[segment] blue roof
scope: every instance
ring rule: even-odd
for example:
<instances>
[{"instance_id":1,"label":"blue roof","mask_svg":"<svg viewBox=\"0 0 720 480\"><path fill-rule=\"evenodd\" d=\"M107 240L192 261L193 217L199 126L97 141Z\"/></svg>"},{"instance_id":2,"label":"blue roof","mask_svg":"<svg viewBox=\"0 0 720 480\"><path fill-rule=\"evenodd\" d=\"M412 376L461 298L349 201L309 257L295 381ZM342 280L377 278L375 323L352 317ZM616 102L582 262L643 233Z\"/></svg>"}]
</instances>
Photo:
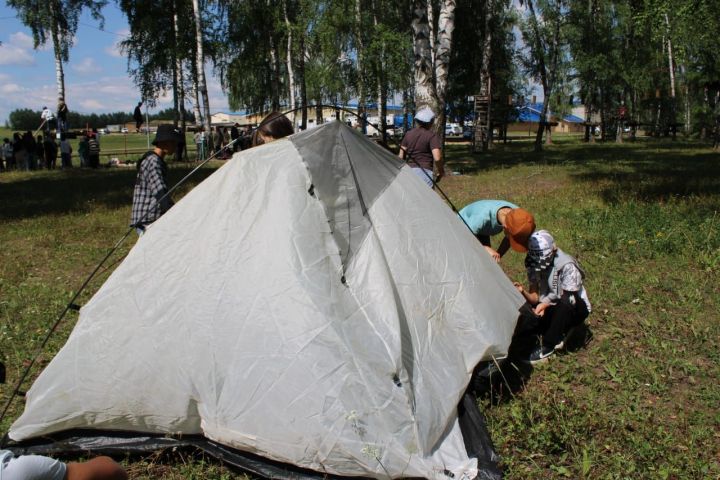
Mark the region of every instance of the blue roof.
<instances>
[{"instance_id":1,"label":"blue roof","mask_svg":"<svg viewBox=\"0 0 720 480\"><path fill-rule=\"evenodd\" d=\"M563 117L564 121L571 123L584 123L584 119L575 115L570 114Z\"/></svg>"},{"instance_id":2,"label":"blue roof","mask_svg":"<svg viewBox=\"0 0 720 480\"><path fill-rule=\"evenodd\" d=\"M519 122L536 123L541 121L541 116L543 107L542 103L531 103L523 106L517 107L518 115L517 121ZM583 123L584 119L575 115L570 114L563 116L563 121L570 123ZM553 120L557 120L556 116Z\"/></svg>"}]
</instances>

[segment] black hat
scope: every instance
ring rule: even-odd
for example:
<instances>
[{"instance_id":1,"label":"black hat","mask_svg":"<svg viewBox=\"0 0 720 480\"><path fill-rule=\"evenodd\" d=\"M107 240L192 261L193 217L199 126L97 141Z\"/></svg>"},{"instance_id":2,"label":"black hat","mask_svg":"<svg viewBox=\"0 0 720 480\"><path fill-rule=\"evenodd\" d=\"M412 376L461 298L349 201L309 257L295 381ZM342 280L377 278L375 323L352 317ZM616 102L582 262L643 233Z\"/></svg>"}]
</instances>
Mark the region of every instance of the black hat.
<instances>
[{"instance_id":1,"label":"black hat","mask_svg":"<svg viewBox=\"0 0 720 480\"><path fill-rule=\"evenodd\" d=\"M162 124L158 126L155 138L151 144L156 145L160 142L170 142L181 143L183 139L181 130L180 129L168 124Z\"/></svg>"}]
</instances>

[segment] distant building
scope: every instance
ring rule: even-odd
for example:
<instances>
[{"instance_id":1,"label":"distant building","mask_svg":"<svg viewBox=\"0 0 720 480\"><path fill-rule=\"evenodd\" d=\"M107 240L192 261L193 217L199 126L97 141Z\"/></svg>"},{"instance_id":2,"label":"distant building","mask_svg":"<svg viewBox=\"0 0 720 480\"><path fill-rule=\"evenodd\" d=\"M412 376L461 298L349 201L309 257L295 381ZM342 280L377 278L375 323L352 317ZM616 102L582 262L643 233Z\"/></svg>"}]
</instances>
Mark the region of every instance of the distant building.
<instances>
[{"instance_id":1,"label":"distant building","mask_svg":"<svg viewBox=\"0 0 720 480\"><path fill-rule=\"evenodd\" d=\"M534 131L536 132L541 119L543 103L529 103L516 108L517 112L516 120L508 126L508 131ZM583 106L573 108L573 113L565 115L561 117L551 113L549 116L549 122L557 122L557 125L551 128L552 132L569 133L577 133L584 132L584 119L574 113L577 111L585 112Z\"/></svg>"}]
</instances>

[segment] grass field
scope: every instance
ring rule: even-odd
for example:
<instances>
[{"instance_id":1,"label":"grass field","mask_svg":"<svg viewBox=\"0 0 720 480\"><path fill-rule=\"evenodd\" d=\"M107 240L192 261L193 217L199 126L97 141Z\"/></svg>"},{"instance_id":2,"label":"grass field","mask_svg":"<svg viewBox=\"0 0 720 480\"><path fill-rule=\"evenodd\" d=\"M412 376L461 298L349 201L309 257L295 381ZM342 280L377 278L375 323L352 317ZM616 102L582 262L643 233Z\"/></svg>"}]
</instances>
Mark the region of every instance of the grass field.
<instances>
[{"instance_id":1,"label":"grass field","mask_svg":"<svg viewBox=\"0 0 720 480\"><path fill-rule=\"evenodd\" d=\"M534 212L539 226L552 231L560 247L579 258L589 275L586 282L594 309L589 321L595 339L583 350L554 358L533 371L521 390L498 401L480 398L507 479L569 478L576 479L683 479L720 478L720 286L720 156L704 145L664 141L585 145L563 137L542 154L531 153L528 142L498 147L491 155L472 157L462 145L448 146L449 170L461 173L444 179L441 185L458 208L478 198L505 198ZM0 174L0 357L8 367L8 385L0 386L0 401L3 405L21 369L71 295L96 263L127 228L135 171L114 170L84 171L62 171ZM235 478L236 474L209 459L177 453L127 462L134 478ZM68 336L77 315L70 314L41 356L39 366L46 365ZM509 252L502 265L512 280L525 281L521 255ZM133 236L78 302L85 303L134 241ZM18 400L0 428L4 432L23 407ZM171 180L177 180L189 170L182 165L170 168ZM210 164L195 180L195 184L218 167Z\"/></svg>"}]
</instances>

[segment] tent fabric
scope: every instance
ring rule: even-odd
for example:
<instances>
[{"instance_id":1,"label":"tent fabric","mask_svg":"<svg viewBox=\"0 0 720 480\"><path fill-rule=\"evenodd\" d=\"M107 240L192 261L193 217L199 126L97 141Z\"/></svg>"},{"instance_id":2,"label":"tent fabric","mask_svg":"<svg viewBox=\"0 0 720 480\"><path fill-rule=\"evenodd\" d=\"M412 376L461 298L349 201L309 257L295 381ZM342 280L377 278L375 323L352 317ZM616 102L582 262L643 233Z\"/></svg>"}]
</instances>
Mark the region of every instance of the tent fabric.
<instances>
[{"instance_id":1,"label":"tent fabric","mask_svg":"<svg viewBox=\"0 0 720 480\"><path fill-rule=\"evenodd\" d=\"M280 462L333 475L379 477L471 478L477 475L477 459L467 457L456 409L478 361L506 353L523 299L453 212L405 166L392 155L343 124L335 122L240 153L184 197L149 229L82 311L66 344L29 389L25 411L10 429L10 438L17 442L76 428L175 435L202 435L211 441Z\"/></svg>"}]
</instances>

